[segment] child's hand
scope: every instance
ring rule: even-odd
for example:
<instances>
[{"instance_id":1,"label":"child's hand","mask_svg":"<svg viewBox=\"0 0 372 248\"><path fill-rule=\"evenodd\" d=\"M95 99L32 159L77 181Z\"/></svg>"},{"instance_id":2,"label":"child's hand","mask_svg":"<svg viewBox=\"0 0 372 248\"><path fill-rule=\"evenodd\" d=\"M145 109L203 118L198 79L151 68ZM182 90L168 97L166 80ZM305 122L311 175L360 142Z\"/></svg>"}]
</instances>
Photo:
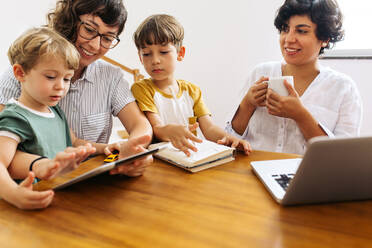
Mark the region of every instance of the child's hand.
<instances>
[{"instance_id":1,"label":"child's hand","mask_svg":"<svg viewBox=\"0 0 372 248\"><path fill-rule=\"evenodd\" d=\"M200 143L202 142L202 140L195 136L191 131L196 129L198 126L198 122L187 127L180 125L167 125L166 127L167 137L174 147L180 150L186 154L188 156L192 155L191 154L189 150L189 149L195 152L197 152L197 148L189 140Z\"/></svg>"},{"instance_id":2,"label":"child's hand","mask_svg":"<svg viewBox=\"0 0 372 248\"><path fill-rule=\"evenodd\" d=\"M244 151L245 155L249 155L252 150L250 144L246 141L230 135L226 135L221 139L216 142L219 144L225 145L227 146L231 146L232 148L236 148L239 150Z\"/></svg>"},{"instance_id":3,"label":"child's hand","mask_svg":"<svg viewBox=\"0 0 372 248\"><path fill-rule=\"evenodd\" d=\"M4 199L10 203L21 209L38 209L45 208L50 205L53 199L54 193L52 190L45 191L41 192L33 191L32 188L32 184L35 178L34 172L29 172L27 178L15 187L14 191L9 192L9 196L4 196Z\"/></svg>"},{"instance_id":4,"label":"child's hand","mask_svg":"<svg viewBox=\"0 0 372 248\"><path fill-rule=\"evenodd\" d=\"M70 147L66 148L63 152L59 152L54 159L43 159L35 165L33 170L37 178L45 180L51 179L59 175L66 173L75 169L79 166L81 162L85 160L89 155L93 154L97 150L88 143L83 146L75 147Z\"/></svg>"},{"instance_id":5,"label":"child's hand","mask_svg":"<svg viewBox=\"0 0 372 248\"><path fill-rule=\"evenodd\" d=\"M91 145L93 144L87 143L86 144L76 147L70 147L66 148L64 152L69 153L75 153L75 160L72 162L75 164L68 164L75 169L79 166L81 162L85 161L88 157L96 152L96 148Z\"/></svg>"},{"instance_id":6,"label":"child's hand","mask_svg":"<svg viewBox=\"0 0 372 248\"><path fill-rule=\"evenodd\" d=\"M188 128L191 133L194 134L195 137L197 134L197 128L199 127L199 123L197 121L196 123L189 125Z\"/></svg>"},{"instance_id":7,"label":"child's hand","mask_svg":"<svg viewBox=\"0 0 372 248\"><path fill-rule=\"evenodd\" d=\"M149 135L145 135L136 138L132 138L127 141L118 142L108 145L105 149L105 154L107 155L111 154L111 151L115 150L119 150L119 159L124 158L137 153L142 152L147 150L143 147L150 142L151 138ZM123 174L127 176L134 177L142 175L149 164L153 162L152 154L140 159L136 160L130 164L126 164L119 166L109 172L111 175L118 174Z\"/></svg>"}]
</instances>

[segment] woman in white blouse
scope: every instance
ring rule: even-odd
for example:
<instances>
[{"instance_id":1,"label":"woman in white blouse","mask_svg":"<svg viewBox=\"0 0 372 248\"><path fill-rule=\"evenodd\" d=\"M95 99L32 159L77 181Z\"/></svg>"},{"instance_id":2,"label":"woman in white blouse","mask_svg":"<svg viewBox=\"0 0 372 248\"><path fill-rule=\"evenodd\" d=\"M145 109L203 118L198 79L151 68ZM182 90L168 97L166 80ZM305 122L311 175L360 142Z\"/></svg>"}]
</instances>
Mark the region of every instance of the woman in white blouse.
<instances>
[{"instance_id":1,"label":"woman in white blouse","mask_svg":"<svg viewBox=\"0 0 372 248\"><path fill-rule=\"evenodd\" d=\"M343 38L342 21L342 15L336 1L332 0L309 0L305 1L295 0L286 0L279 10L275 20L275 25L280 33L280 47L284 61L265 63L257 66L253 71L246 85L245 94L232 118L228 123L227 130L249 141L253 149L280 152L304 154L306 147L306 141L317 136L354 136L359 134L361 122L362 110L361 98L355 84L351 78L343 74L321 66L318 61L318 56L331 45ZM287 82L284 83L290 96L280 96L268 87L267 80L271 77L294 76L294 87Z\"/></svg>"}]
</instances>

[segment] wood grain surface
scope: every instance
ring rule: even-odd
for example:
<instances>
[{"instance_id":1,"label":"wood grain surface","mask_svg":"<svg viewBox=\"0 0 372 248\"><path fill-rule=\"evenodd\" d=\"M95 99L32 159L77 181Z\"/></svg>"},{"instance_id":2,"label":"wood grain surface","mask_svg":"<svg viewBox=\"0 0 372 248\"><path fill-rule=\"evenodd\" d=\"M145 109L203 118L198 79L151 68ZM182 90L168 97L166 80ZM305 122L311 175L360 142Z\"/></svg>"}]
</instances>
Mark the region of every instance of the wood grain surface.
<instances>
[{"instance_id":1,"label":"wood grain surface","mask_svg":"<svg viewBox=\"0 0 372 248\"><path fill-rule=\"evenodd\" d=\"M56 192L53 202L47 209L35 211L27 211L19 210L0 199L0 247L156 247L340 247L372 247L372 201L365 201L289 207L282 207L275 202L251 170L250 161L257 160L289 158L295 155L254 151L250 156L238 155L236 161L193 174L157 160L148 168L143 176L136 178L121 176L100 175ZM104 157L97 157L81 165L86 167L100 165ZM42 187L48 187L46 182Z\"/></svg>"}]
</instances>

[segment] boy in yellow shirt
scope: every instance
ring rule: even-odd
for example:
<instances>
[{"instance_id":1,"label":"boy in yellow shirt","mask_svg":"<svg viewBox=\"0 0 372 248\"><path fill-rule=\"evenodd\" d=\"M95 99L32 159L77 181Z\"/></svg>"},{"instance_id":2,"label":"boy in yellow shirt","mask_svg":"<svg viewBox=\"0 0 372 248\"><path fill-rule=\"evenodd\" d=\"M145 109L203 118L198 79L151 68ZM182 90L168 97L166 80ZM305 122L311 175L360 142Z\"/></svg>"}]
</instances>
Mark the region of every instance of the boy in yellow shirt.
<instances>
[{"instance_id":1,"label":"boy in yellow shirt","mask_svg":"<svg viewBox=\"0 0 372 248\"><path fill-rule=\"evenodd\" d=\"M198 151L191 141L198 142L203 141L191 133L199 127L206 139L221 144L239 148L248 155L251 150L249 143L227 133L212 122L211 114L203 102L201 91L199 87L189 82L176 79L174 75L176 67L177 61L182 61L185 55L185 48L182 44L184 33L183 27L174 17L162 14L148 17L138 28L134 34L134 39L138 52L140 60L148 74L151 78L142 80L134 84L131 89L133 94L137 101L140 108L146 115L152 125L155 137L163 141L169 141L177 148L183 151L187 155L191 155L189 150ZM197 123L190 125L188 121L189 117L197 117Z\"/></svg>"}]
</instances>

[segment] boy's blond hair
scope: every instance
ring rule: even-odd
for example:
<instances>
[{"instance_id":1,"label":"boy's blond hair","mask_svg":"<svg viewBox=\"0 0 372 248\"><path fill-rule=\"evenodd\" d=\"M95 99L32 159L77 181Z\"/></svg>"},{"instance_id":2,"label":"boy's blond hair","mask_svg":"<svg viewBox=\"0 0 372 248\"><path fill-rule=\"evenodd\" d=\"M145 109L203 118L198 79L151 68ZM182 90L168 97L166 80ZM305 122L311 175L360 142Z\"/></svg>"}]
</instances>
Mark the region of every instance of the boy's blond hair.
<instances>
[{"instance_id":1,"label":"boy's blond hair","mask_svg":"<svg viewBox=\"0 0 372 248\"><path fill-rule=\"evenodd\" d=\"M156 14L158 15L153 15L145 19L140 25L135 32L133 36L134 41L138 50L142 49L146 44L150 45L157 44L166 44L170 42L174 44L178 52L182 44L184 36L184 30L182 25L172 16L164 14Z\"/></svg>"},{"instance_id":2,"label":"boy's blond hair","mask_svg":"<svg viewBox=\"0 0 372 248\"><path fill-rule=\"evenodd\" d=\"M78 69L79 65L80 56L74 45L72 44L56 32L49 28L32 28L28 30L15 40L8 50L8 56L9 60L12 65L17 64L21 65L23 69L26 73L34 67L38 62L40 58L53 56L60 58L65 61L66 68L74 70Z\"/></svg>"}]
</instances>

